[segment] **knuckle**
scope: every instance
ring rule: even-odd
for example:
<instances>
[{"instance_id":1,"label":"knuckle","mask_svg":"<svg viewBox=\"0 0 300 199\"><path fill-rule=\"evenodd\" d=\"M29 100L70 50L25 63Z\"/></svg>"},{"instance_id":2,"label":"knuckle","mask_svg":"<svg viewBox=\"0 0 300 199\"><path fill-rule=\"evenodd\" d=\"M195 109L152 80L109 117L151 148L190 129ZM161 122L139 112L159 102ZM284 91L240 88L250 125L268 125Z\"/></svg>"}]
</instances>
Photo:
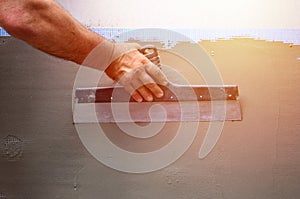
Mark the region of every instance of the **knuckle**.
<instances>
[{"instance_id":1,"label":"knuckle","mask_svg":"<svg viewBox=\"0 0 300 199\"><path fill-rule=\"evenodd\" d=\"M130 75L125 74L124 76L123 74L123 78L122 76L120 83L124 85L126 85L130 84L130 83L132 79Z\"/></svg>"},{"instance_id":2,"label":"knuckle","mask_svg":"<svg viewBox=\"0 0 300 199\"><path fill-rule=\"evenodd\" d=\"M146 86L148 89L152 90L156 88L156 84L153 82L149 83L147 83Z\"/></svg>"},{"instance_id":3,"label":"knuckle","mask_svg":"<svg viewBox=\"0 0 300 199\"><path fill-rule=\"evenodd\" d=\"M162 73L160 70L154 70L153 72L153 76L158 77L160 77Z\"/></svg>"},{"instance_id":4,"label":"knuckle","mask_svg":"<svg viewBox=\"0 0 300 199\"><path fill-rule=\"evenodd\" d=\"M135 70L135 73L138 74L142 74L144 71L144 69L141 65L139 68L138 66Z\"/></svg>"}]
</instances>

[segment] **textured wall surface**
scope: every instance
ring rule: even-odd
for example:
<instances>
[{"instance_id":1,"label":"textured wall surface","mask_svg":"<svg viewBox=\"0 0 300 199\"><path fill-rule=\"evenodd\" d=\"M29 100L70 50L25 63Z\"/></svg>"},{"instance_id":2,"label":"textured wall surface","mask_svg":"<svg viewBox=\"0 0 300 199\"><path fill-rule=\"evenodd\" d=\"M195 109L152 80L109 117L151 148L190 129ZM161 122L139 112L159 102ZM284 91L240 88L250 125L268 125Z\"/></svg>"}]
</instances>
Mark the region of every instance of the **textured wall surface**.
<instances>
[{"instance_id":1,"label":"textured wall surface","mask_svg":"<svg viewBox=\"0 0 300 199\"><path fill-rule=\"evenodd\" d=\"M145 174L128 174L116 171L105 166L93 158L82 144L72 123L71 95L73 82L79 66L46 55L15 39L1 39L0 48L0 125L0 198L110 198L114 199L155 198L171 199L178 198L206 198L251 199L255 198L270 199L279 199L283 198L296 199L300 198L300 136L299 132L300 124L299 94L300 76L299 46L290 46L286 44L242 39L202 43L205 49L209 52L216 63L226 83L235 83L239 85L243 114L243 122L226 122L219 141L211 153L203 160L196 158L207 127L207 123L201 123L198 134L189 150L176 162L162 170ZM128 150L151 145L134 141L127 138L112 126L106 126L108 137L120 146ZM160 146L159 140L155 140L156 144ZM170 134L162 137L169 139Z\"/></svg>"}]
</instances>

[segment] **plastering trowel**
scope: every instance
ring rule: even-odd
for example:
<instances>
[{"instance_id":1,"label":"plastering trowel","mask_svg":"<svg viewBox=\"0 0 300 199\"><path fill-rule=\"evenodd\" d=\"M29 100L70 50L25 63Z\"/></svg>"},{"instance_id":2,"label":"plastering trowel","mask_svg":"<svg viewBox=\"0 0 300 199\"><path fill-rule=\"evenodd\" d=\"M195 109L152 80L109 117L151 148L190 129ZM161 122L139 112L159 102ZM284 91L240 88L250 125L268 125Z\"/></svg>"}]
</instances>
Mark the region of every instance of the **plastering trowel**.
<instances>
[{"instance_id":1,"label":"plastering trowel","mask_svg":"<svg viewBox=\"0 0 300 199\"><path fill-rule=\"evenodd\" d=\"M226 120L237 121L242 119L240 105L238 99L239 95L238 90L238 86L234 85L182 85L171 83L167 86L162 88L165 95L161 98L156 98L151 102L135 102L125 90L122 86L111 86L87 88L76 88L74 98L73 115L74 123L93 123L97 122L102 123L127 122L169 122L192 121L222 121ZM139 51L142 53L155 64L160 65L160 60L156 48L152 46L146 46Z\"/></svg>"}]
</instances>

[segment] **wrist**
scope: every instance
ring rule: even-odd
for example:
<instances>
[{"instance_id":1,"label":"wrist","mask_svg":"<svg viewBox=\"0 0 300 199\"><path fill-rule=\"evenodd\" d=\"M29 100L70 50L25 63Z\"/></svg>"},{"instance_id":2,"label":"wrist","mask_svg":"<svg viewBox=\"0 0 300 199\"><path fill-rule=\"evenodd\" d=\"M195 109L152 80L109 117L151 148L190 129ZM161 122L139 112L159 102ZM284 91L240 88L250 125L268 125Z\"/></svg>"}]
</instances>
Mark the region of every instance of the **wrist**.
<instances>
[{"instance_id":1,"label":"wrist","mask_svg":"<svg viewBox=\"0 0 300 199\"><path fill-rule=\"evenodd\" d=\"M116 60L122 59L122 56L132 51L139 49L140 47L138 44L134 43L114 43L104 39L104 40L92 50L91 51L83 62L82 64L89 67L104 71L108 69L112 63L118 61ZM116 68L110 70L119 70L121 66L119 66L113 64Z\"/></svg>"}]
</instances>

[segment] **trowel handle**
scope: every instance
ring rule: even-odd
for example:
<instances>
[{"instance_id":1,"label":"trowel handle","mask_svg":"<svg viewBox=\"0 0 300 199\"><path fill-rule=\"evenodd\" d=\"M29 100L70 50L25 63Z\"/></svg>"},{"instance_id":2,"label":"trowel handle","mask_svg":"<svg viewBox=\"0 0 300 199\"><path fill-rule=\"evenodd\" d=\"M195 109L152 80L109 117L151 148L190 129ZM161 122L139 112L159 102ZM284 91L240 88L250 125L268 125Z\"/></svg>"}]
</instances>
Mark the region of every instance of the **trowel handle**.
<instances>
[{"instance_id":1,"label":"trowel handle","mask_svg":"<svg viewBox=\"0 0 300 199\"><path fill-rule=\"evenodd\" d=\"M157 49L154 45L146 45L142 47L139 50L140 54L141 53L149 59L150 61L158 66L160 66L160 59Z\"/></svg>"}]
</instances>

